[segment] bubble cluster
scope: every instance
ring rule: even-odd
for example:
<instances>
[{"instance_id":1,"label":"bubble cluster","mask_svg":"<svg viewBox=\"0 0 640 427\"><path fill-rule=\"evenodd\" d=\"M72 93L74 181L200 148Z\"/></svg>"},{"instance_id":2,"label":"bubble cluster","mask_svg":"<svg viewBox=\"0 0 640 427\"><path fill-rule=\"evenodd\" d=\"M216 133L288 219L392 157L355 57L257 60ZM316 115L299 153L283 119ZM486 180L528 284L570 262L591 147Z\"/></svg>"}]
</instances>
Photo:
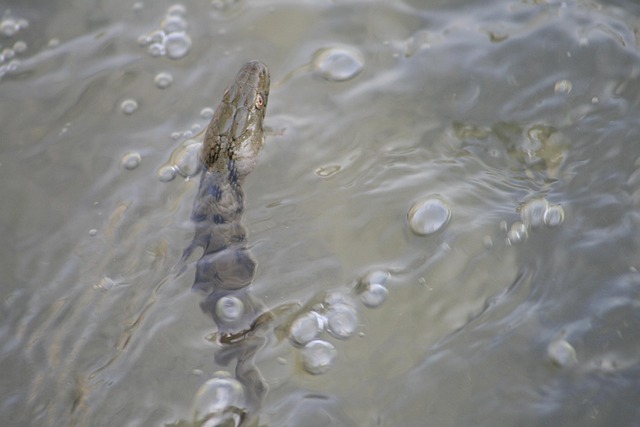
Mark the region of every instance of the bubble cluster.
<instances>
[{"instance_id":1,"label":"bubble cluster","mask_svg":"<svg viewBox=\"0 0 640 427\"><path fill-rule=\"evenodd\" d=\"M244 389L241 383L226 372L219 371L215 373L213 378L204 383L196 393L192 406L192 411L194 423L202 426L206 420L207 425L239 425L239 414L232 409L237 408L242 408L245 404L245 394Z\"/></svg>"},{"instance_id":2,"label":"bubble cluster","mask_svg":"<svg viewBox=\"0 0 640 427\"><path fill-rule=\"evenodd\" d=\"M522 207L520 212L522 221L527 227L536 228L542 226L544 223L544 216L546 212L548 207L548 203L546 199L542 199L534 198L526 202Z\"/></svg>"},{"instance_id":3,"label":"bubble cluster","mask_svg":"<svg viewBox=\"0 0 640 427\"><path fill-rule=\"evenodd\" d=\"M365 307L372 308L378 307L383 304L389 293L386 286L390 276L389 271L378 269L369 272L359 279L352 294L338 291L327 293L320 301L297 313L289 325L288 330L288 338L295 347L302 347L303 368L308 372L315 375L327 372L330 368L336 355L336 348L324 338L328 336L340 340L347 340L356 335L364 336L363 332L358 333L359 315L355 305L355 298L360 297L360 301Z\"/></svg>"},{"instance_id":4,"label":"bubble cluster","mask_svg":"<svg viewBox=\"0 0 640 427\"><path fill-rule=\"evenodd\" d=\"M451 211L446 202L438 196L432 197L420 200L414 203L407 214L407 218L411 229L415 234L424 236L432 234L444 228L448 223L451 217Z\"/></svg>"},{"instance_id":5,"label":"bubble cluster","mask_svg":"<svg viewBox=\"0 0 640 427\"><path fill-rule=\"evenodd\" d=\"M359 282L357 287L357 291L360 295L361 302L368 308L375 308L381 306L388 296L388 291L385 285L389 277L389 273L385 271L373 271L362 278Z\"/></svg>"},{"instance_id":6,"label":"bubble cluster","mask_svg":"<svg viewBox=\"0 0 640 427\"><path fill-rule=\"evenodd\" d=\"M329 81L345 81L353 78L360 74L364 66L364 57L361 52L354 48L346 47L338 47L324 48L316 51L313 57L311 65L313 72L317 75Z\"/></svg>"},{"instance_id":7,"label":"bubble cluster","mask_svg":"<svg viewBox=\"0 0 640 427\"><path fill-rule=\"evenodd\" d=\"M334 346L320 336L325 332L332 337L343 340L348 339L355 335L358 325L358 315L357 311L350 301L351 298L340 293L333 293L326 296L323 300L306 311L297 314L289 326L288 339L297 347L302 346L302 356L304 369L315 375L324 373L328 371L336 354Z\"/></svg>"},{"instance_id":8,"label":"bubble cluster","mask_svg":"<svg viewBox=\"0 0 640 427\"><path fill-rule=\"evenodd\" d=\"M0 22L0 34L8 37L12 37L22 30L28 28L29 24L28 20L13 17L10 13L5 13Z\"/></svg>"},{"instance_id":9,"label":"bubble cluster","mask_svg":"<svg viewBox=\"0 0 640 427\"><path fill-rule=\"evenodd\" d=\"M27 49L27 45L25 41L21 40L17 40L9 47L4 47L4 49L0 43L0 79L5 75L18 71L21 61L15 56L25 53ZM12 37L22 30L28 28L29 22L24 19L14 17L7 11L0 19L0 35L7 37Z\"/></svg>"},{"instance_id":10,"label":"bubble cluster","mask_svg":"<svg viewBox=\"0 0 640 427\"><path fill-rule=\"evenodd\" d=\"M142 46L146 47L149 54L155 57L164 56L176 60L185 57L190 51L192 45L192 41L188 33L188 24L185 18L186 10L182 5L177 4L168 8L166 13L160 24L160 28L149 33L143 35L138 38L138 43Z\"/></svg>"},{"instance_id":11,"label":"bubble cluster","mask_svg":"<svg viewBox=\"0 0 640 427\"><path fill-rule=\"evenodd\" d=\"M368 287L368 289L361 294L361 300L363 304L367 307L371 308L375 308L381 306L385 301L388 296L388 292L387 288L379 284L374 283Z\"/></svg>"},{"instance_id":12,"label":"bubble cluster","mask_svg":"<svg viewBox=\"0 0 640 427\"><path fill-rule=\"evenodd\" d=\"M560 204L551 204L544 198L532 198L527 201L521 206L520 211L521 221L514 222L508 232L507 238L508 242L512 244L519 243L527 239L529 230L544 227L556 227L562 224L564 220L564 210Z\"/></svg>"}]
</instances>

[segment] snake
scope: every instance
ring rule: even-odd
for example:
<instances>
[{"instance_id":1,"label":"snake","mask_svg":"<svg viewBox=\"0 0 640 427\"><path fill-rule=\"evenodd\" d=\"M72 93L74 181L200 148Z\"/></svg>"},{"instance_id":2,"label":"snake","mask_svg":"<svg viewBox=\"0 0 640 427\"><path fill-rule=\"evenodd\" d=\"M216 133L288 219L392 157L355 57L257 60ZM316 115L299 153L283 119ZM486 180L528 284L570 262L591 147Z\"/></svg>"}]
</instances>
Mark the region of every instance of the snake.
<instances>
[{"instance_id":1,"label":"snake","mask_svg":"<svg viewBox=\"0 0 640 427\"><path fill-rule=\"evenodd\" d=\"M245 204L243 185L245 178L255 167L265 142L263 125L269 96L270 76L267 66L259 61L249 61L241 67L232 83L226 90L206 130L199 158L202 174L190 217L196 229L191 244L183 251L182 262L186 260L196 248L202 248L202 254L196 263L196 273L192 288L206 294L200 305L203 311L211 315L217 326L217 338L222 347L215 355L216 363L226 365L237 359L236 378L243 384L249 402L257 406L266 392L266 384L254 363L255 352L264 344L264 338L252 333L262 324L269 320L270 312L264 310L259 302L249 294L249 289L254 277L257 264L247 245L247 231L241 222Z\"/></svg>"},{"instance_id":2,"label":"snake","mask_svg":"<svg viewBox=\"0 0 640 427\"><path fill-rule=\"evenodd\" d=\"M255 319L259 309L254 301L246 296L245 288L252 283L257 263L246 246L247 232L241 221L245 203L245 197L242 185L247 175L254 169L264 145L264 120L269 96L270 76L267 66L259 61L249 61L240 68L234 81L226 90L205 132L199 160L203 171L190 218L195 224L195 234L192 242L182 255L185 260L195 248L202 247L203 253L196 265L196 274L193 288L209 294L201 307L212 315L223 340L230 341L239 339Z\"/></svg>"}]
</instances>

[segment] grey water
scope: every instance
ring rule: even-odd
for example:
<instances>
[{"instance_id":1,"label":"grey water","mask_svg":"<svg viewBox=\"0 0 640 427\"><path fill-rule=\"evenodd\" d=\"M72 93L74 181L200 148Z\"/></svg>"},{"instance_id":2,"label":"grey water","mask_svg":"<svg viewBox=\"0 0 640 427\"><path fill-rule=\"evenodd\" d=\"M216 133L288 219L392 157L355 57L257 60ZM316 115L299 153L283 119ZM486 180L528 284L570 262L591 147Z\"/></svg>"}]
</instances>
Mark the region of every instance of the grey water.
<instances>
[{"instance_id":1,"label":"grey water","mask_svg":"<svg viewBox=\"0 0 640 427\"><path fill-rule=\"evenodd\" d=\"M252 254L260 262L250 291L275 317L260 330L265 344L256 351L255 364L269 389L248 422L262 426L640 426L640 138L640 4L630 0L322 1L260 0L39 2L4 0L0 3L0 298L0 414L4 424L14 426L204 426L199 414L243 406L243 391L236 388L233 364L224 364L214 322L198 307L203 296L192 290L195 257L181 276L174 269L195 231L189 218L198 183L192 159L200 136L224 90L244 61L257 58L270 66L271 80L265 150L245 185L247 201L243 218Z\"/></svg>"}]
</instances>

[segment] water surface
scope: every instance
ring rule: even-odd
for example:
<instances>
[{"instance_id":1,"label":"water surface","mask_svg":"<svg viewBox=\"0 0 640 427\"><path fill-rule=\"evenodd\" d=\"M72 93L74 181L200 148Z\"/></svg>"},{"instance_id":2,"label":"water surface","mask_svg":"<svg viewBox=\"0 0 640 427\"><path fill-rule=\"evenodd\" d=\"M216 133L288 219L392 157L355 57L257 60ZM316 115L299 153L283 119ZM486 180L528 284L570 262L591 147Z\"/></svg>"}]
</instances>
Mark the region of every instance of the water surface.
<instances>
[{"instance_id":1,"label":"water surface","mask_svg":"<svg viewBox=\"0 0 640 427\"><path fill-rule=\"evenodd\" d=\"M113 2L88 4L58 0L39 4L9 0L0 10L0 105L2 228L1 414L12 426L190 425L197 391L221 370L233 377L234 367L221 364L214 323L198 308L202 296L192 290L194 259L178 278L173 268L194 234L189 218L198 180L170 174L162 166L189 153L190 140L205 126L222 93L242 63L255 57L269 65L272 77L266 150L245 185L248 203L243 217L259 265L251 293L277 315L263 333L265 345L256 352L256 364L270 389L251 417L255 425L418 426L634 425L640 421L638 225L640 147L637 140L640 95L638 42L640 7L633 1L313 1ZM440 202L440 222L423 234L412 228L412 206ZM310 373L302 335L330 344L323 372ZM290 332L296 318L321 315L318 330Z\"/></svg>"}]
</instances>

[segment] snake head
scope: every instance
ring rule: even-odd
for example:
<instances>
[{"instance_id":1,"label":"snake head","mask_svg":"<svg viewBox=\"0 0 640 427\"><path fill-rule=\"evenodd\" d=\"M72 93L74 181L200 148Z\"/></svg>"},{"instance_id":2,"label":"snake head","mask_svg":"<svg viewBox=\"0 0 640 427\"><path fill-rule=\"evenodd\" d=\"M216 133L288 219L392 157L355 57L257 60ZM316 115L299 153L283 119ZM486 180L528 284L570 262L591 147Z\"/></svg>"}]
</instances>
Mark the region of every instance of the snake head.
<instances>
[{"instance_id":1,"label":"snake head","mask_svg":"<svg viewBox=\"0 0 640 427\"><path fill-rule=\"evenodd\" d=\"M268 69L262 62L253 60L243 65L239 71L233 83L227 88L206 132L201 156L201 160L207 168L222 171L232 168L237 178L241 179L253 169L264 144L263 124L269 95L270 77Z\"/></svg>"}]
</instances>

